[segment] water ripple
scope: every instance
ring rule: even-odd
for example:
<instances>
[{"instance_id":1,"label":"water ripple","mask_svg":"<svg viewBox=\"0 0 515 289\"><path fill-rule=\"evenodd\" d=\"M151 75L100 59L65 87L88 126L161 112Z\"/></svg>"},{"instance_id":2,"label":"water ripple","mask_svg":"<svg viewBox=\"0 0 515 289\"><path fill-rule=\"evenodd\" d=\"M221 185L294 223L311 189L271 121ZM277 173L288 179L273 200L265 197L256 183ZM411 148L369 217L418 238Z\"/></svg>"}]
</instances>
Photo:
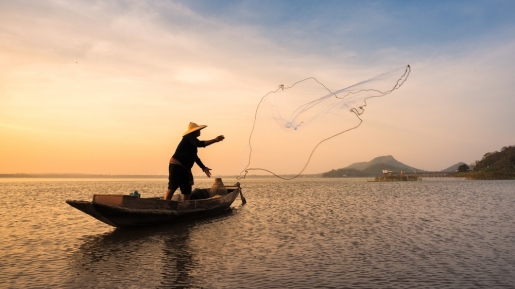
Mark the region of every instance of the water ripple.
<instances>
[{"instance_id":1,"label":"water ripple","mask_svg":"<svg viewBox=\"0 0 515 289\"><path fill-rule=\"evenodd\" d=\"M5 197L0 217L6 221L0 224L0 258L0 278L5 287L114 288L460 288L515 288L515 222L513 211L515 204L515 181L468 181L456 179L436 179L404 183L368 183L362 179L303 179L293 182L257 179L245 181L243 185L248 204L242 208L237 200L233 209L219 216L194 222L147 228L120 230L102 224L65 204L66 199L90 199L93 193L128 193L136 188L145 196L161 196L167 182L154 180L111 181L105 180L86 181L72 180L52 181L0 182L0 194Z\"/></svg>"}]
</instances>

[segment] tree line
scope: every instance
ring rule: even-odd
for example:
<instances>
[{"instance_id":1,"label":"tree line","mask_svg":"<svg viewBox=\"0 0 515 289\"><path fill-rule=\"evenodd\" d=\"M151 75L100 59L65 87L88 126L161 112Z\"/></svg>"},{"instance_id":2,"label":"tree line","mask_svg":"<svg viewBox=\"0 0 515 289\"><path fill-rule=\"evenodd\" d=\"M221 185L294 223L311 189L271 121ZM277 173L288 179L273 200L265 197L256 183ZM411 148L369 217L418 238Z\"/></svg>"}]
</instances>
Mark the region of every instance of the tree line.
<instances>
[{"instance_id":1,"label":"tree line","mask_svg":"<svg viewBox=\"0 0 515 289\"><path fill-rule=\"evenodd\" d=\"M505 146L499 151L485 153L482 158L471 165L473 167L473 171L466 172L463 176L469 179L515 179L515 146ZM460 165L459 171L462 172Z\"/></svg>"}]
</instances>

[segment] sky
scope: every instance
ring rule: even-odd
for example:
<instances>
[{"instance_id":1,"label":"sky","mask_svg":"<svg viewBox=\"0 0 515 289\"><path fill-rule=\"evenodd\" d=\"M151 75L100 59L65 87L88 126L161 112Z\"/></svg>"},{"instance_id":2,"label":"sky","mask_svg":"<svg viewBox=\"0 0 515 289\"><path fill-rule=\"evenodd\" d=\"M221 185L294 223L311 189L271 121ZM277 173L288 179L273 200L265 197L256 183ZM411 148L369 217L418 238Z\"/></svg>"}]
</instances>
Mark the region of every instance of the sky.
<instances>
[{"instance_id":1,"label":"sky","mask_svg":"<svg viewBox=\"0 0 515 289\"><path fill-rule=\"evenodd\" d=\"M473 163L487 153L515 144L515 96L515 67L515 2L511 1L63 1L0 0L0 174L38 173L145 174L166 175L169 160L190 122L207 125L199 139L211 139L219 135L226 136L224 141L199 150L199 156L215 175L236 175L242 168L257 105L262 97L282 84L287 85L308 77L315 77L332 90L338 90L383 73L410 64L412 71L403 87L389 95L370 102L360 128L323 143L313 156L304 173L319 173L390 154L403 163L424 170L442 170L458 162ZM297 169L285 162L279 165L279 173L298 173ZM253 141L272 146L275 140L262 137ZM303 143L292 143L291 148L301 147ZM193 173L198 176L202 172L195 166Z\"/></svg>"}]
</instances>

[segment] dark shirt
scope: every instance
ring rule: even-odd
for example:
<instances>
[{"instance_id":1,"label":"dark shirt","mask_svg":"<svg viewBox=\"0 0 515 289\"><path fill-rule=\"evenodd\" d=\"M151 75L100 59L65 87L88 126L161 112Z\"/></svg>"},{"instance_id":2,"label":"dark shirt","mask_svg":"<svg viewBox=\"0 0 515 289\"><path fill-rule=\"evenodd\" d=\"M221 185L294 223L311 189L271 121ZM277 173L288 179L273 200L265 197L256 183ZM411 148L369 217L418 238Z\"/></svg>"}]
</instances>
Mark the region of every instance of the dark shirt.
<instances>
[{"instance_id":1,"label":"dark shirt","mask_svg":"<svg viewBox=\"0 0 515 289\"><path fill-rule=\"evenodd\" d=\"M205 147L205 142L198 140L196 136L190 133L184 136L178 146L173 156L172 157L180 162L184 167L191 169L196 162L200 168L205 169L205 166L197 156L198 147Z\"/></svg>"}]
</instances>

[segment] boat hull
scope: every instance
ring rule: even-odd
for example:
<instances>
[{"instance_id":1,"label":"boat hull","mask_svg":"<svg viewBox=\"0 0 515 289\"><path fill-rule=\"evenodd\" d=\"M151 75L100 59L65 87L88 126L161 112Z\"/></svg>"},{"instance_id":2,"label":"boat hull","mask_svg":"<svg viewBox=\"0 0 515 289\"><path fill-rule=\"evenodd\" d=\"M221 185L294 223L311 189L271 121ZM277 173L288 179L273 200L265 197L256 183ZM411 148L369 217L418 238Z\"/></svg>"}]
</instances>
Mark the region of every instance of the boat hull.
<instances>
[{"instance_id":1,"label":"boat hull","mask_svg":"<svg viewBox=\"0 0 515 289\"><path fill-rule=\"evenodd\" d=\"M66 202L73 207L93 217L102 222L115 227L123 227L144 226L170 223L199 218L219 213L229 209L231 205L242 190L239 186L229 190L228 194L205 199L185 201L173 201L163 200L159 198L138 198L121 195L94 195L92 202L84 201L67 200Z\"/></svg>"}]
</instances>

